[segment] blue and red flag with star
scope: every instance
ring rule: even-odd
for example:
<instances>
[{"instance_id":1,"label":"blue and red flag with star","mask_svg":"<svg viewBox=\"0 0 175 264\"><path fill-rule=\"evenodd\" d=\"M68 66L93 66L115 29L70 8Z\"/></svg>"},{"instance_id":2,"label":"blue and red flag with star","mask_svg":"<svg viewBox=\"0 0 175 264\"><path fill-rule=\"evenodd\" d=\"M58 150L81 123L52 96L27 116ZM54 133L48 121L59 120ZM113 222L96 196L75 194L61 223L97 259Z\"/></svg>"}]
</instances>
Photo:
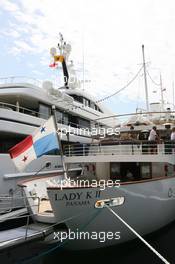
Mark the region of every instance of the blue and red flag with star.
<instances>
[{"instance_id":1,"label":"blue and red flag with star","mask_svg":"<svg viewBox=\"0 0 175 264\"><path fill-rule=\"evenodd\" d=\"M59 146L56 133L53 117L50 117L42 126L35 131L33 135L30 135L9 150L9 153L15 165L19 171L23 171L28 164L32 161L49 152L56 149L59 149Z\"/></svg>"}]
</instances>

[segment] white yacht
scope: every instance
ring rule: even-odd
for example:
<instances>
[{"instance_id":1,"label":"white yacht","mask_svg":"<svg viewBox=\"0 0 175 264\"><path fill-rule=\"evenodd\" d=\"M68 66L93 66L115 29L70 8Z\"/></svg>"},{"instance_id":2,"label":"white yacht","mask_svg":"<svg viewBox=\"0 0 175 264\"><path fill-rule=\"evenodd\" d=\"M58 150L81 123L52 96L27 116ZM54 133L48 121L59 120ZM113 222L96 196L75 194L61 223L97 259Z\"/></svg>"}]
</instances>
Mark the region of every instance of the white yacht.
<instances>
[{"instance_id":1,"label":"white yacht","mask_svg":"<svg viewBox=\"0 0 175 264\"><path fill-rule=\"evenodd\" d=\"M66 142L89 143L92 141L90 132L92 128L98 126L103 127L116 126L115 117L108 121L98 122L94 121L100 117L108 116L109 112L102 104L97 103L95 99L81 88L71 62L69 62L65 47L66 43L62 39L58 49L62 55L64 50L65 63L63 69L66 73L68 78L64 87L54 87L51 82L46 81L41 84L35 80L22 77L18 77L0 78L0 213L12 208L16 208L22 206L21 195L17 187L17 183L20 179L49 172L54 173L61 168L60 159L56 152L49 153L34 161L29 165L23 173L19 173L12 162L8 153L9 149L30 134L46 120L51 114L51 108L54 104L56 108L56 112L58 127L63 131L62 136L62 140L63 146ZM69 46L69 54L70 52L70 44ZM72 79L76 81L68 81ZM82 133L82 128L85 132Z\"/></svg>"},{"instance_id":2,"label":"white yacht","mask_svg":"<svg viewBox=\"0 0 175 264\"><path fill-rule=\"evenodd\" d=\"M20 183L24 191L34 220L39 222L55 224L62 222L66 224L68 234L74 233L74 240L68 235L63 243L64 247L73 250L100 248L125 242L135 238L138 233L139 237L155 231L163 227L175 219L175 144L170 139L171 129L175 127L174 116L174 112L169 109L163 111L163 106L152 109L155 105L150 106L148 101L147 92L147 87L145 84L146 92L146 99L147 111L125 114L121 115L122 119L127 117L127 121L121 123L119 134L92 144L77 145L73 144L67 145L64 151L65 159L68 169L73 163L76 167L81 162L83 169L79 177L73 177L68 173L70 180L65 178L63 182L59 176L53 177L52 175L38 179L34 178ZM150 141L149 134L155 125L157 126L157 136ZM107 120L99 117L98 121Z\"/></svg>"},{"instance_id":3,"label":"white yacht","mask_svg":"<svg viewBox=\"0 0 175 264\"><path fill-rule=\"evenodd\" d=\"M78 178L74 177L70 181L66 180L62 182L59 176L53 177L52 175L38 179L32 179L25 181L20 184L25 192L34 220L40 222L54 224L62 222L66 224L68 234L72 233L76 236L74 240L68 237L63 243L64 247L71 250L92 249L108 246L125 242L136 237L120 219L115 217L109 210L109 208L142 236L157 230L163 227L175 219L175 144L165 139L170 128L165 125L157 126L161 142L150 142L144 138L145 132L151 129L152 125L138 125L133 129L122 127L120 137L112 139L106 139L95 145L87 144L82 146L68 145L64 152L66 165L73 164L77 165L80 161L83 166L83 170L81 174ZM102 236L106 238L102 242ZM171 127L175 126L172 122ZM110 233L109 237L106 236Z\"/></svg>"}]
</instances>

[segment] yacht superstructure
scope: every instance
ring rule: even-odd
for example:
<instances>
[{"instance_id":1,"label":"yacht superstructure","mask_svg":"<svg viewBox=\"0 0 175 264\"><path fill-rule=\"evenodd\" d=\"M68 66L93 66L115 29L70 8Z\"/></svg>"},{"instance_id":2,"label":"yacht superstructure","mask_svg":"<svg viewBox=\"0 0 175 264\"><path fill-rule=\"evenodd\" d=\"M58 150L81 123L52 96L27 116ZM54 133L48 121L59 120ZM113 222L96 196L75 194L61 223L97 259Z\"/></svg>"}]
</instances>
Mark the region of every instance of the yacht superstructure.
<instances>
[{"instance_id":1,"label":"yacht superstructure","mask_svg":"<svg viewBox=\"0 0 175 264\"><path fill-rule=\"evenodd\" d=\"M4 197L12 197L17 195L16 185L19 178L28 177L31 175L40 174L47 172L53 172L53 173L61 167L60 160L56 152L49 153L34 161L30 164L22 174L18 172L10 158L8 150L23 139L28 135L34 132L37 127L40 127L44 120L48 119L51 114L51 109L53 105L56 107L56 113L58 126L62 132L61 139L63 144L67 142L88 143L92 142L91 133L91 129L98 126L103 127L116 126L116 121L114 117L109 121L96 122L96 118L107 116L109 112L104 108L102 104L98 104L95 99L86 92L82 90L78 82L65 84L65 86L60 88L54 87L52 83L48 81L43 82L43 84L35 80L21 77L0 78L0 195L2 198L0 204L0 211L4 211L9 209L7 204L4 204ZM10 208L16 205L13 199L13 206L12 205L11 198L9 201ZM18 200L18 207L22 203ZM71 70L71 74L75 73L75 71ZM68 59L64 51L65 58ZM65 64L63 68L65 69Z\"/></svg>"}]
</instances>

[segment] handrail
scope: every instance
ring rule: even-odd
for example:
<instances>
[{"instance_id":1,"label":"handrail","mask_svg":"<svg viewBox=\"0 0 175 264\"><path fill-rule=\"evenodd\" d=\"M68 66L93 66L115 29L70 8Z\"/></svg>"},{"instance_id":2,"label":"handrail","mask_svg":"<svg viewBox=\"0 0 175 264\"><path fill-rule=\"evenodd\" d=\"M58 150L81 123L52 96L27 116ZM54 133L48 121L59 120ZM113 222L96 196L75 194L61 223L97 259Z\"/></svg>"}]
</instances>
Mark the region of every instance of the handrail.
<instances>
[{"instance_id":1,"label":"handrail","mask_svg":"<svg viewBox=\"0 0 175 264\"><path fill-rule=\"evenodd\" d=\"M13 104L8 103L0 102L0 108L5 108L5 109L9 108L9 110L12 110L18 112L17 109L16 111L17 107L17 106ZM25 111L26 111L32 114L32 115L35 114L36 114L36 117L39 117L40 113L34 110L29 109L24 107L19 106L18 109L20 110L19 112L21 113L25 113ZM46 114L42 114L42 116L47 116ZM10 109L11 108L13 109Z\"/></svg>"},{"instance_id":2,"label":"handrail","mask_svg":"<svg viewBox=\"0 0 175 264\"><path fill-rule=\"evenodd\" d=\"M39 117L40 119L40 115L45 116L47 119L48 117L48 115L43 113L23 107L19 106L17 107L16 105L8 103L5 103L0 101L0 109L3 108L4 108L8 110L12 110L18 113L17 108L21 111L18 112L23 113L27 112L31 113L31 114L33 117L35 113L35 117ZM75 129L88 129L90 132L91 128L81 125L77 124L78 123L70 122L68 120L68 124L65 124L64 121L64 117L60 118L60 119L58 123L59 123L63 125L70 125L72 130Z\"/></svg>"},{"instance_id":3,"label":"handrail","mask_svg":"<svg viewBox=\"0 0 175 264\"><path fill-rule=\"evenodd\" d=\"M13 84L21 82L25 80L25 82L28 81L33 84L38 86L41 87L41 81L35 78L24 76L11 76L7 77L0 77L0 84L5 84L10 83L12 84L13 82Z\"/></svg>"},{"instance_id":4,"label":"handrail","mask_svg":"<svg viewBox=\"0 0 175 264\"><path fill-rule=\"evenodd\" d=\"M146 155L144 154L153 155L165 155L169 154L174 155L175 153L175 142L165 142L161 144L157 144L156 142L150 142L146 141L144 142L133 142L133 145L130 141L128 145L126 141L125 144L121 144L113 145L86 144L78 145L66 145L64 148L64 155L68 157L75 156L86 156L95 155L93 156L102 155Z\"/></svg>"},{"instance_id":5,"label":"handrail","mask_svg":"<svg viewBox=\"0 0 175 264\"><path fill-rule=\"evenodd\" d=\"M41 202L40 197L33 195L34 196L22 197L9 197L11 196L5 197L0 197L0 200L7 200L7 203L3 202L0 205L2 206L3 204L3 206L7 205L9 207L0 207L1 210L5 210L0 213L6 212L4 213L12 212L12 209L19 209L22 207L20 206L13 206L13 204L11 205L11 209L10 207L10 203L9 205L8 201L13 202L15 198L16 199L23 200L25 203L26 201L26 200L30 198L34 199L38 199L38 203L33 205L29 205L25 204L24 208L28 209L29 208L34 207L38 207L38 211L39 210L40 202L40 200Z\"/></svg>"}]
</instances>

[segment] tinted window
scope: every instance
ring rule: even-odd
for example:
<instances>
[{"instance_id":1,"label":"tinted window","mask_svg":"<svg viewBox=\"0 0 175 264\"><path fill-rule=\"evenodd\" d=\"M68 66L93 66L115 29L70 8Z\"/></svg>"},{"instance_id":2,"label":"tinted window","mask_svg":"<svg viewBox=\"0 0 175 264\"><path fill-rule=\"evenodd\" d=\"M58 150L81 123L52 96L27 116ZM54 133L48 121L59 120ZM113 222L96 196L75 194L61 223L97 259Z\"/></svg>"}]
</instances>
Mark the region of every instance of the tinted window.
<instances>
[{"instance_id":1,"label":"tinted window","mask_svg":"<svg viewBox=\"0 0 175 264\"><path fill-rule=\"evenodd\" d=\"M90 128L90 121L82 118L78 118L78 123L79 127L86 128L86 127Z\"/></svg>"},{"instance_id":2,"label":"tinted window","mask_svg":"<svg viewBox=\"0 0 175 264\"><path fill-rule=\"evenodd\" d=\"M2 136L0 139L0 153L8 153L8 150L24 139L27 136L15 136L15 134L12 138L12 136L8 137L10 136Z\"/></svg>"},{"instance_id":3,"label":"tinted window","mask_svg":"<svg viewBox=\"0 0 175 264\"><path fill-rule=\"evenodd\" d=\"M82 103L83 103L83 97L81 96L75 95L71 95L74 99L74 100L79 102Z\"/></svg>"},{"instance_id":4,"label":"tinted window","mask_svg":"<svg viewBox=\"0 0 175 264\"><path fill-rule=\"evenodd\" d=\"M68 114L67 113L63 113L63 124L68 125L69 123Z\"/></svg>"},{"instance_id":5,"label":"tinted window","mask_svg":"<svg viewBox=\"0 0 175 264\"><path fill-rule=\"evenodd\" d=\"M111 163L110 164L110 178L113 179L119 178L121 176L120 173L120 163L117 163L113 162Z\"/></svg>"},{"instance_id":6,"label":"tinted window","mask_svg":"<svg viewBox=\"0 0 175 264\"><path fill-rule=\"evenodd\" d=\"M40 102L39 107L39 117L44 119L48 119L49 118L51 114L51 110L50 106L44 105L46 104L41 104Z\"/></svg>"},{"instance_id":7,"label":"tinted window","mask_svg":"<svg viewBox=\"0 0 175 264\"><path fill-rule=\"evenodd\" d=\"M60 110L56 110L56 118L58 123L62 123L63 121L63 114Z\"/></svg>"}]
</instances>

